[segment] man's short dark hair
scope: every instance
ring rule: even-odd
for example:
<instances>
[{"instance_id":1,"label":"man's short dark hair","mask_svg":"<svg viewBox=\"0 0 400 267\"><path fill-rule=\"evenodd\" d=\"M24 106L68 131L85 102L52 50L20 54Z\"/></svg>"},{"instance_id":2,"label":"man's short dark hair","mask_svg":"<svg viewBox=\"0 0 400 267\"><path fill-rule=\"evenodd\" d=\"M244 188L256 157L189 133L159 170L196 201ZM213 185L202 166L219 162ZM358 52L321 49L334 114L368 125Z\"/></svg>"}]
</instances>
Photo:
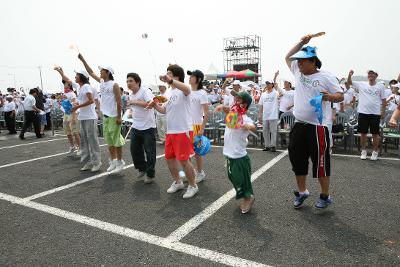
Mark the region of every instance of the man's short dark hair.
<instances>
[{"instance_id":1,"label":"man's short dark hair","mask_svg":"<svg viewBox=\"0 0 400 267\"><path fill-rule=\"evenodd\" d=\"M141 87L141 80L140 76L136 73L128 73L127 76L127 78L131 78L134 79L135 82L139 84L139 87Z\"/></svg>"},{"instance_id":2,"label":"man's short dark hair","mask_svg":"<svg viewBox=\"0 0 400 267\"><path fill-rule=\"evenodd\" d=\"M38 92L37 89L38 88L32 88L31 90L30 88L29 94L33 94Z\"/></svg>"},{"instance_id":3,"label":"man's short dark hair","mask_svg":"<svg viewBox=\"0 0 400 267\"><path fill-rule=\"evenodd\" d=\"M393 79L389 82L389 85L392 85L397 84L397 80Z\"/></svg>"},{"instance_id":4,"label":"man's short dark hair","mask_svg":"<svg viewBox=\"0 0 400 267\"><path fill-rule=\"evenodd\" d=\"M173 64L168 66L167 71L171 71L173 76L178 77L178 78L180 82L184 82L185 74L183 68L176 64Z\"/></svg>"}]
</instances>

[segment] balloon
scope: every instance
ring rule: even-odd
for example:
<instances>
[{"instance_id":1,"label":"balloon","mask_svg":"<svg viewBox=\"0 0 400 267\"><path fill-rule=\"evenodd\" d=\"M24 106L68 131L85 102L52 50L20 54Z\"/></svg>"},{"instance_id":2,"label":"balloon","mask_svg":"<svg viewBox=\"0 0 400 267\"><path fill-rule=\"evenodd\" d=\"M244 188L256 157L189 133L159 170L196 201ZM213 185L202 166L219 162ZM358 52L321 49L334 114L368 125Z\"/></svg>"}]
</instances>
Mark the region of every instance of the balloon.
<instances>
[{"instance_id":1,"label":"balloon","mask_svg":"<svg viewBox=\"0 0 400 267\"><path fill-rule=\"evenodd\" d=\"M149 38L148 37L148 35L149 34L146 33L142 34L142 38L145 39Z\"/></svg>"},{"instance_id":2,"label":"balloon","mask_svg":"<svg viewBox=\"0 0 400 267\"><path fill-rule=\"evenodd\" d=\"M70 101L68 99L64 99L63 101L62 99L61 105L63 108L65 112L65 114L70 115L71 113L72 105Z\"/></svg>"},{"instance_id":3,"label":"balloon","mask_svg":"<svg viewBox=\"0 0 400 267\"><path fill-rule=\"evenodd\" d=\"M168 38L168 42L172 43L173 42L173 38Z\"/></svg>"},{"instance_id":4,"label":"balloon","mask_svg":"<svg viewBox=\"0 0 400 267\"><path fill-rule=\"evenodd\" d=\"M312 105L315 109L316 114L317 112L318 119L320 124L322 124L323 117L322 102L322 94L320 94L311 99L310 101L311 107Z\"/></svg>"},{"instance_id":5,"label":"balloon","mask_svg":"<svg viewBox=\"0 0 400 267\"><path fill-rule=\"evenodd\" d=\"M196 135L194 145L194 150L197 155L203 156L207 154L210 150L211 144L210 145L210 141L207 137L203 136L200 137Z\"/></svg>"}]
</instances>

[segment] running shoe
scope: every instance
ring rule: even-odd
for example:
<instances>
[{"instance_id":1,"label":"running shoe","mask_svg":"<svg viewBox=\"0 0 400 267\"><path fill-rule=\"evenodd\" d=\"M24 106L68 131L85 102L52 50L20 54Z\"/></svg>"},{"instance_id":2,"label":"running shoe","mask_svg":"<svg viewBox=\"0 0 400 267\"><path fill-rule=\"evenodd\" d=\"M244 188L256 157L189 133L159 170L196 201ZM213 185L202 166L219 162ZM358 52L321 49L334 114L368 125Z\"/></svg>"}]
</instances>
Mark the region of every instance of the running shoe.
<instances>
[{"instance_id":1,"label":"running shoe","mask_svg":"<svg viewBox=\"0 0 400 267\"><path fill-rule=\"evenodd\" d=\"M295 197L294 204L294 208L300 208L303 203L309 196L310 195L308 191L305 192L301 194L297 191L294 192Z\"/></svg>"},{"instance_id":2,"label":"running shoe","mask_svg":"<svg viewBox=\"0 0 400 267\"><path fill-rule=\"evenodd\" d=\"M320 194L320 196L316 204L315 203L315 207L319 209L323 209L327 208L330 204L332 204L333 201L331 197L323 194Z\"/></svg>"},{"instance_id":3,"label":"running shoe","mask_svg":"<svg viewBox=\"0 0 400 267\"><path fill-rule=\"evenodd\" d=\"M184 195L183 196L184 199L190 198L194 196L194 195L198 193L199 190L196 184L196 187L194 187L189 185Z\"/></svg>"},{"instance_id":4,"label":"running shoe","mask_svg":"<svg viewBox=\"0 0 400 267\"><path fill-rule=\"evenodd\" d=\"M179 190L180 190L184 189L184 185L182 181L180 183L176 183L175 180L168 189L167 192L168 193L174 193L178 191Z\"/></svg>"}]
</instances>

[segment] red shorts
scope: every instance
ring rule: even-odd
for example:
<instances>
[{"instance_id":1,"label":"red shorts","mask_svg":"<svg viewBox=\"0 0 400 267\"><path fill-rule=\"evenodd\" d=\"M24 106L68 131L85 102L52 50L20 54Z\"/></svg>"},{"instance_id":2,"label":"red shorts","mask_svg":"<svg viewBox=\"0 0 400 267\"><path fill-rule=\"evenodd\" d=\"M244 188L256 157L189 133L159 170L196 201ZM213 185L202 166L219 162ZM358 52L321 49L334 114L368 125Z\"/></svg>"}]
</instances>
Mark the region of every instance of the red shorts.
<instances>
[{"instance_id":1,"label":"red shorts","mask_svg":"<svg viewBox=\"0 0 400 267\"><path fill-rule=\"evenodd\" d=\"M189 160L190 156L194 154L194 149L192 141L193 139L193 133L191 130L188 137L187 133L170 134L166 134L165 149L165 158L168 159L176 158L177 160L182 161Z\"/></svg>"}]
</instances>

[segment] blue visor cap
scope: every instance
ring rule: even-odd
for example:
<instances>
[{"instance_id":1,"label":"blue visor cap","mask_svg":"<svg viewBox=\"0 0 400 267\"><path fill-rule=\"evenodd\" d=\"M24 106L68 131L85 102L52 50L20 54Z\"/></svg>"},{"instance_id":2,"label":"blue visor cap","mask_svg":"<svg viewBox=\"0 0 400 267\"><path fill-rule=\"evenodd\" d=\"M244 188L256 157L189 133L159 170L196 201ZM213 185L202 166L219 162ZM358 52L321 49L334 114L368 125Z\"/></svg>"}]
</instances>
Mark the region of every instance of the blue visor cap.
<instances>
[{"instance_id":1,"label":"blue visor cap","mask_svg":"<svg viewBox=\"0 0 400 267\"><path fill-rule=\"evenodd\" d=\"M294 60L299 59L304 59L308 58L317 57L316 48L316 47L315 47L308 46L304 47L299 51L289 58Z\"/></svg>"}]
</instances>

